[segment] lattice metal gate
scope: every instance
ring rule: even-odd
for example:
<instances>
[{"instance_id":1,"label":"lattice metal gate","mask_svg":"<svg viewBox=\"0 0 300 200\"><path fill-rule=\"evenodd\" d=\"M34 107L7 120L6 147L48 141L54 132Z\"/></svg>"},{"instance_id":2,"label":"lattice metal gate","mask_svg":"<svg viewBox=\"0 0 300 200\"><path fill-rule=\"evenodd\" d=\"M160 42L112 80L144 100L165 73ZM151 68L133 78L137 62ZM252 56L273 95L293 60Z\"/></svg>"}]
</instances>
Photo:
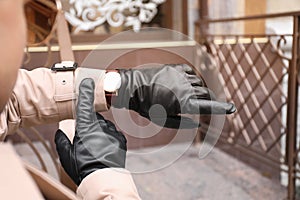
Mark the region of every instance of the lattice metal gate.
<instances>
[{"instance_id":1,"label":"lattice metal gate","mask_svg":"<svg viewBox=\"0 0 300 200\"><path fill-rule=\"evenodd\" d=\"M297 119L299 72L299 36L300 32L299 21L300 12L296 13L290 13L266 15L238 18L210 20L203 20L196 23L196 38L199 43L203 44L207 47L207 51L219 62L219 80L223 85L225 94L228 101L233 101L237 107L237 112L233 115L227 117L227 125L224 129L220 138L220 142L231 145L237 151L241 151L255 159L268 165L276 167L287 174L287 188L288 190L287 199L296 199L296 179L300 178L299 173L300 168L299 157L300 148L299 141L300 141L299 132L297 135ZM208 31L216 24L241 23L250 20L255 20L282 19L282 17L290 17L293 25L293 32L285 34L212 34ZM287 41L291 42L291 50L290 54L285 53L285 45Z\"/></svg>"}]
</instances>

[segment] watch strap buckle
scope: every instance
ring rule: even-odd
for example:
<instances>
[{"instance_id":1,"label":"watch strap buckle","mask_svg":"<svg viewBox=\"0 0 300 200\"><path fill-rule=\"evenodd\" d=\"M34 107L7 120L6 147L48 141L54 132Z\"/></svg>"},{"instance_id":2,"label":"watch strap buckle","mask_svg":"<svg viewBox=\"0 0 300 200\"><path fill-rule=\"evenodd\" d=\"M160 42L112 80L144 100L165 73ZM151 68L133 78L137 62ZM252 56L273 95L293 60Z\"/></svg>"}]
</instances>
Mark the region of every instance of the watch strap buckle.
<instances>
[{"instance_id":1,"label":"watch strap buckle","mask_svg":"<svg viewBox=\"0 0 300 200\"><path fill-rule=\"evenodd\" d=\"M52 65L51 70L54 71L74 71L78 66L79 65L75 62L71 61L63 61L60 63L56 63Z\"/></svg>"}]
</instances>

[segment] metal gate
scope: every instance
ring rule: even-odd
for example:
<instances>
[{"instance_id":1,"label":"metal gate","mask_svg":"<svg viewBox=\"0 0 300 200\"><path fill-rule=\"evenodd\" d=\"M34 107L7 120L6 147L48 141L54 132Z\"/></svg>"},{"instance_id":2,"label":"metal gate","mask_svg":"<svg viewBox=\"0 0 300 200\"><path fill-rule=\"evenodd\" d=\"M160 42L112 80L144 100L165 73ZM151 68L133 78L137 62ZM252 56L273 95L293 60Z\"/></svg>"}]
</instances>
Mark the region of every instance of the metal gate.
<instances>
[{"instance_id":1,"label":"metal gate","mask_svg":"<svg viewBox=\"0 0 300 200\"><path fill-rule=\"evenodd\" d=\"M298 87L300 82L299 69L299 56L300 12L262 15L238 18L216 19L203 20L196 22L196 31L195 35L198 42L206 46L208 52L219 62L219 81L222 83L227 100L235 103L237 107L237 111L234 115L226 117L227 122L219 141L222 143L230 145L234 151L240 151L254 159L265 164L279 169L287 174L287 199L296 199L296 180L300 178L300 167L299 150L300 135L297 129ZM223 25L228 27L230 23L239 23L239 25L257 20L281 20L284 18L289 18L292 25L292 33L276 34L272 33L268 34L244 34L234 33L230 30L231 34L224 33L218 34L210 32L214 26ZM288 43L291 43L290 53L286 52Z\"/></svg>"}]
</instances>

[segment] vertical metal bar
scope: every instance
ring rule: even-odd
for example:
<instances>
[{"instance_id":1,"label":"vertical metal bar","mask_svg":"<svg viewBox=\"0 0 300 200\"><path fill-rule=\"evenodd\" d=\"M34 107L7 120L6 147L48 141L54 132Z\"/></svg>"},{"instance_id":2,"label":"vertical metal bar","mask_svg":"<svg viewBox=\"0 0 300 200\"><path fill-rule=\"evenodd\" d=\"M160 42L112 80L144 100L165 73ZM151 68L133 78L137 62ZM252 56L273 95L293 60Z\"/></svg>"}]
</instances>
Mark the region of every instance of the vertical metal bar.
<instances>
[{"instance_id":1,"label":"vertical metal bar","mask_svg":"<svg viewBox=\"0 0 300 200\"><path fill-rule=\"evenodd\" d=\"M208 23L205 21L204 20L209 18L208 7L208 0L198 0L199 14L199 22L195 28L195 37L197 42L201 44L203 44L207 43L207 40L206 35L208 27ZM207 132L207 128L204 126L210 123L210 117L201 117L200 115L199 120L203 125L200 129L197 130L197 134L194 141L194 144L199 144L204 140L206 132Z\"/></svg>"},{"instance_id":2,"label":"vertical metal bar","mask_svg":"<svg viewBox=\"0 0 300 200\"><path fill-rule=\"evenodd\" d=\"M161 9L163 14L163 18L161 22L162 27L170 29L173 29L173 20L172 16L173 10L173 1L171 0L167 0L165 3L161 4Z\"/></svg>"},{"instance_id":3,"label":"vertical metal bar","mask_svg":"<svg viewBox=\"0 0 300 200\"><path fill-rule=\"evenodd\" d=\"M299 16L295 15L293 21L294 24L293 31L292 58L289 68L288 92L287 118L287 137L286 141L287 149L287 153L288 175L288 199L295 199L295 174L296 156L295 154L296 150L297 128L297 105L298 93L297 74L297 70L299 50Z\"/></svg>"},{"instance_id":4,"label":"vertical metal bar","mask_svg":"<svg viewBox=\"0 0 300 200\"><path fill-rule=\"evenodd\" d=\"M199 12L199 16L201 20L206 19L209 17L209 11L208 4L208 0L199 0L199 8L200 6Z\"/></svg>"},{"instance_id":5,"label":"vertical metal bar","mask_svg":"<svg viewBox=\"0 0 300 200\"><path fill-rule=\"evenodd\" d=\"M189 9L188 6L188 1L184 0L182 0L182 33L186 35L188 35L188 12L191 12L187 9Z\"/></svg>"},{"instance_id":6,"label":"vertical metal bar","mask_svg":"<svg viewBox=\"0 0 300 200\"><path fill-rule=\"evenodd\" d=\"M200 22L199 25L199 31L200 35L198 43L203 44L207 42L206 39L206 34L208 33L209 23L206 21L209 17L209 11L208 4L208 0L199 0L199 8L200 6L199 13Z\"/></svg>"}]
</instances>

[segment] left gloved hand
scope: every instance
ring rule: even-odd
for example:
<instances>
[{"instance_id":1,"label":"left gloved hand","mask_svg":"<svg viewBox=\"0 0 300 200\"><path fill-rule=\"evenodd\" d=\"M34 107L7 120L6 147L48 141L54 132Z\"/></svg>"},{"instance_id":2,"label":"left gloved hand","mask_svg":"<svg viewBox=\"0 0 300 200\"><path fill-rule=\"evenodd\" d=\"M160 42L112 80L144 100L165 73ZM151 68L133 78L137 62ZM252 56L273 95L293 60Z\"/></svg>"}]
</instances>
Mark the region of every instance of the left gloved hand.
<instances>
[{"instance_id":1,"label":"left gloved hand","mask_svg":"<svg viewBox=\"0 0 300 200\"><path fill-rule=\"evenodd\" d=\"M78 186L86 176L99 169L111 167L124 168L125 166L126 153L127 149L126 143L126 139L122 133L118 131L113 123L105 119L99 114L94 112L94 91L95 85L93 79L84 79L79 86L79 94L77 108L76 130L72 145L65 133L60 130L56 131L55 140L56 148L62 165L67 173Z\"/></svg>"},{"instance_id":2,"label":"left gloved hand","mask_svg":"<svg viewBox=\"0 0 300 200\"><path fill-rule=\"evenodd\" d=\"M178 115L181 114L232 114L236 109L233 103L220 102L215 100L215 96L205 85L201 77L197 76L191 67L185 64L172 65L170 64L159 67L140 69L120 69L119 72L121 76L121 86L118 92L118 96L112 99L112 106L118 108L126 108L135 111L159 125L171 128L193 128L198 127L198 123L189 118ZM154 113L150 113L150 108L156 104L160 105L166 112L166 122L163 121L161 112Z\"/></svg>"}]
</instances>

